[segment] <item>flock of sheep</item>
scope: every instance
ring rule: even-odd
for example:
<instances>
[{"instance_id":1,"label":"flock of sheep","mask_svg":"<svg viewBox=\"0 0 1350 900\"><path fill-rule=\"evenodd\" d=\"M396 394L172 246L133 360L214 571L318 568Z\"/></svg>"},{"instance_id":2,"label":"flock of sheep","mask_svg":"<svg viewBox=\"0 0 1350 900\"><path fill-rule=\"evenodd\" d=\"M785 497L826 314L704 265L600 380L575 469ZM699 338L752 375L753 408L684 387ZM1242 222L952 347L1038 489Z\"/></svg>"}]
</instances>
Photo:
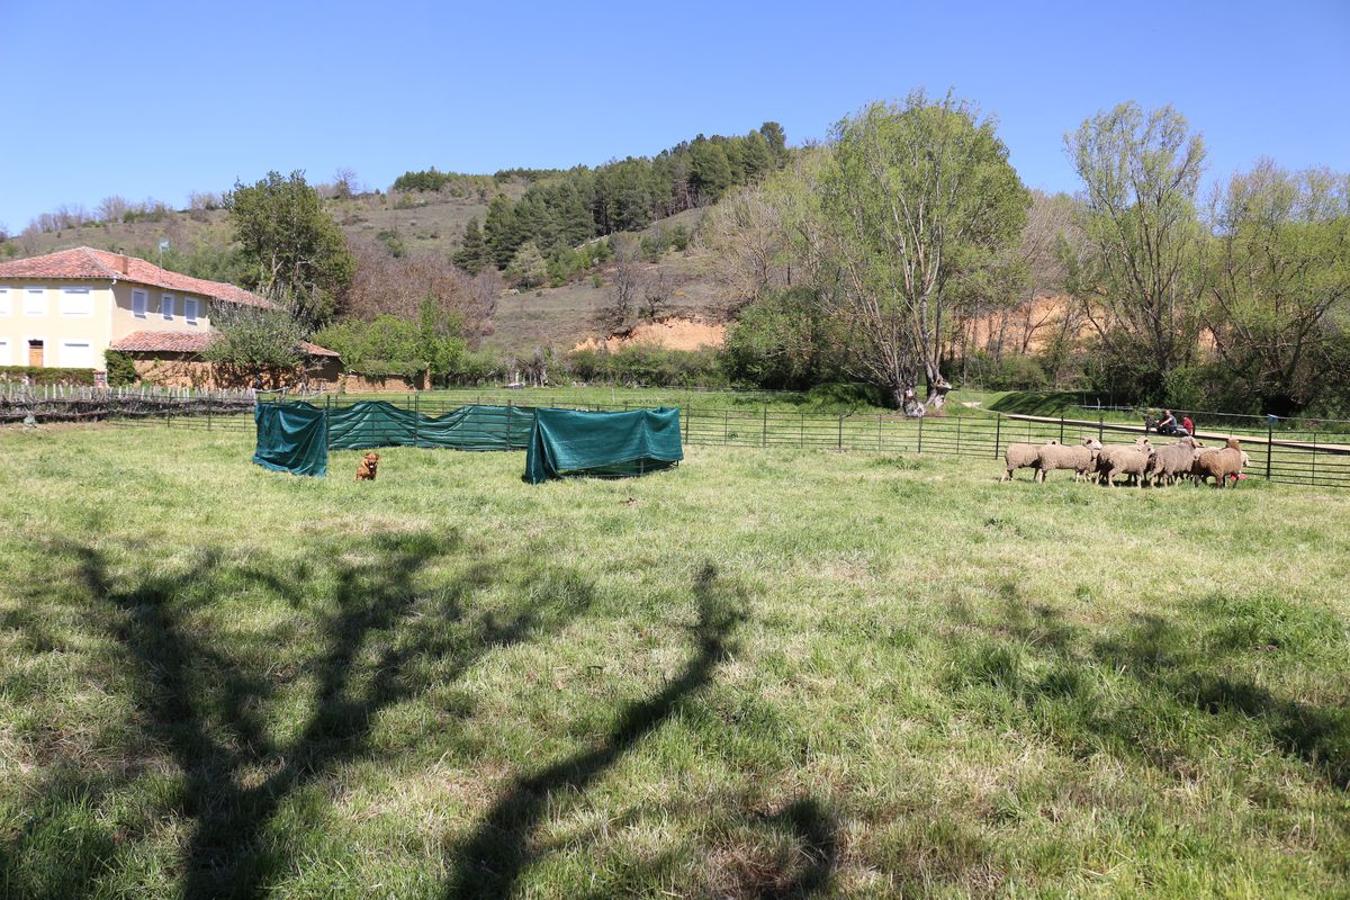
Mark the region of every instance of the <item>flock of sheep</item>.
<instances>
[{"instance_id":1,"label":"flock of sheep","mask_svg":"<svg viewBox=\"0 0 1350 900\"><path fill-rule=\"evenodd\" d=\"M1244 467L1250 465L1250 460L1236 439L1229 438L1224 448L1207 448L1190 436L1160 447L1154 447L1146 436L1129 445L1104 445L1095 438L1084 436L1081 445L1070 446L1051 440L1043 444L1015 443L1009 445L1005 454L1006 470L1000 481L1010 480L1018 468L1033 468L1035 481L1044 481L1047 473L1054 470L1073 470L1076 480L1093 480L1113 487L1118 476L1127 476L1128 481L1142 487L1147 483L1157 486L1189 478L1199 485L1212 477L1216 487L1226 487L1230 480L1235 485Z\"/></svg>"}]
</instances>

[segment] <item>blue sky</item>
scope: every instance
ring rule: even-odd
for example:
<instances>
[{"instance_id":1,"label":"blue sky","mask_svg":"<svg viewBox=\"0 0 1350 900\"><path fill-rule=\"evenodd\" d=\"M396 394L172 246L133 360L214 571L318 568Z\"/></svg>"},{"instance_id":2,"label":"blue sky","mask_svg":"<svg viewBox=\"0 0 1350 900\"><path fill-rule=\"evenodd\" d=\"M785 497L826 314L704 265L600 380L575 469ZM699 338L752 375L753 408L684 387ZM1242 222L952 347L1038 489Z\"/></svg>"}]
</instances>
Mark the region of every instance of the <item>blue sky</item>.
<instances>
[{"instance_id":1,"label":"blue sky","mask_svg":"<svg viewBox=\"0 0 1350 900\"><path fill-rule=\"evenodd\" d=\"M730 3L569 4L547 10L499 3L166 3L0 0L0 60L4 60L6 138L0 142L0 223L17 232L35 215L64 203L94 204L109 193L181 204L191 190L220 190L275 170L305 169L314 182L350 166L367 185L383 188L409 168L488 172L511 166L564 166L656 151L698 133L742 133L771 118L784 124L791 144L825 136L833 122L872 99L899 98L918 85L938 94L950 87L996 116L1015 165L1028 185L1073 191L1076 182L1063 152L1062 136L1095 111L1131 98L1147 106L1173 103L1207 139L1210 177L1222 177L1266 154L1290 168L1321 164L1350 170L1350 2L1223 3L889 2L749 6Z\"/></svg>"}]
</instances>

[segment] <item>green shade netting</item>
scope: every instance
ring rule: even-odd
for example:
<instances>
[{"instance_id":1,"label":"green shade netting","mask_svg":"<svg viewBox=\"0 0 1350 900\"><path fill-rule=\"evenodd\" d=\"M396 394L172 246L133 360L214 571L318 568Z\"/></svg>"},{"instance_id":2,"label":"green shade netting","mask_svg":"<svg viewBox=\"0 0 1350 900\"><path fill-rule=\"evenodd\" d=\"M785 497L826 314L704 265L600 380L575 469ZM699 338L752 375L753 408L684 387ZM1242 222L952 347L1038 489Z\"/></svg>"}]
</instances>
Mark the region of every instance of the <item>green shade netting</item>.
<instances>
[{"instance_id":1,"label":"green shade netting","mask_svg":"<svg viewBox=\"0 0 1350 900\"><path fill-rule=\"evenodd\" d=\"M257 441L253 462L269 469L303 475L321 477L326 474L327 460L327 422L324 410L306 403L275 404L259 403L255 409L255 421L257 432Z\"/></svg>"},{"instance_id":2,"label":"green shade netting","mask_svg":"<svg viewBox=\"0 0 1350 900\"><path fill-rule=\"evenodd\" d=\"M525 479L534 484L553 478L575 475L610 477L636 476L675 465L683 458L678 408L647 409L625 412L592 412L541 408L534 411L534 425L527 451Z\"/></svg>"},{"instance_id":3,"label":"green shade netting","mask_svg":"<svg viewBox=\"0 0 1350 900\"><path fill-rule=\"evenodd\" d=\"M401 446L479 451L524 449L528 446L534 415L533 409L525 407L478 405L463 406L439 417L430 417L380 401L364 401L345 408L329 410L329 448L338 450Z\"/></svg>"}]
</instances>

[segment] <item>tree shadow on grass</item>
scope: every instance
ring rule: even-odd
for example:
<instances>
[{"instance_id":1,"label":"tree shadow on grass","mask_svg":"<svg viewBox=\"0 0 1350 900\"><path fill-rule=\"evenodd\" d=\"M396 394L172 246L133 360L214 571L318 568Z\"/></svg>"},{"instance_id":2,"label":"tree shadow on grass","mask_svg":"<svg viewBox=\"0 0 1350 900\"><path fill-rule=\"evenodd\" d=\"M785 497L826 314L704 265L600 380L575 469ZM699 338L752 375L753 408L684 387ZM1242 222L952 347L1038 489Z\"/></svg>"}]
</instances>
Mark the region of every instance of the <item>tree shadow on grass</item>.
<instances>
[{"instance_id":1,"label":"tree shadow on grass","mask_svg":"<svg viewBox=\"0 0 1350 900\"><path fill-rule=\"evenodd\" d=\"M1227 667L1242 654L1212 642L1196 641L1196 636L1163 617L1151 615L1138 617L1133 628L1094 643L1094 653L1100 662L1122 667L1149 688L1182 705L1213 715L1240 715L1268 733L1273 743L1283 752L1300 759L1325 776L1338 790L1350 790L1350 710L1320 706L1280 696L1240 675L1214 670ZM1203 631L1218 632L1226 626L1222 620L1207 623Z\"/></svg>"},{"instance_id":2,"label":"tree shadow on grass","mask_svg":"<svg viewBox=\"0 0 1350 900\"><path fill-rule=\"evenodd\" d=\"M766 827L787 830L794 839L798 860L781 860L771 869L763 874L763 880L751 894L762 899L808 897L827 889L838 857L837 826L828 810L816 798L804 797L793 802L775 814L764 816L761 823Z\"/></svg>"},{"instance_id":3,"label":"tree shadow on grass","mask_svg":"<svg viewBox=\"0 0 1350 900\"><path fill-rule=\"evenodd\" d=\"M345 762L370 756L369 737L379 711L417 694L424 686L414 669L435 663L437 679L454 681L491 649L521 642L545 630L556 629L591 603L590 585L569 582L560 605L550 599L502 617L465 608L473 593L504 574L480 561L430 599L418 593L415 579L426 567L460 549L459 535L414 533L375 536L362 549L366 555L353 562L342 556L317 563L319 577L330 575L336 584L328 604L332 611L319 627L324 648L320 657L299 663L315 682L310 713L294 739L274 743L257 711L274 689L272 673L248 671L183 621L216 579L255 582L298 609L315 595L308 570L285 576L242 565L224 566L217 554L203 554L186 573L148 577L126 588L109 576L104 555L90 546L69 547L78 559L83 582L94 599L117 612L117 639L126 647L137 674L138 705L145 712L151 737L168 749L182 774L181 811L195 823L183 859L182 893L188 897L259 896L289 863L266 830L288 798Z\"/></svg>"},{"instance_id":4,"label":"tree shadow on grass","mask_svg":"<svg viewBox=\"0 0 1350 900\"><path fill-rule=\"evenodd\" d=\"M1279 695L1240 674L1260 654L1263 667L1270 663L1269 653L1280 653L1279 632L1287 626L1276 617L1271 639L1233 640L1232 633L1245 634L1231 612L1249 601L1198 602L1194 621L1182 621L1153 613L1136 616L1125 628L1101 635L1065 621L1062 613L1050 607L1006 608L1002 620L983 626L991 639L970 647L958 647L954 681L955 686L984 685L1009 692L1035 714L1046 713L1058 739L1075 743L1083 737L1102 742L1117 754L1140 755L1169 769L1208 749L1208 725L1196 732L1197 714L1232 717L1227 724L1266 738L1279 750L1303 761L1341 791L1350 787L1350 709L1320 706ZM1103 670L1132 683L1139 698L1122 706L1103 702L1091 685ZM1297 609L1281 601L1259 601L1274 609Z\"/></svg>"},{"instance_id":5,"label":"tree shadow on grass","mask_svg":"<svg viewBox=\"0 0 1350 900\"><path fill-rule=\"evenodd\" d=\"M646 737L671 718L687 700L710 684L718 664L735 648L730 635L744 615L740 598L719 588L716 569L706 564L696 576L693 588L699 619L693 630L694 652L677 676L655 694L622 710L612 728L593 747L513 782L479 825L456 849L456 871L444 895L449 898L493 898L510 896L523 871L543 855L530 845L536 829L555 797L584 792Z\"/></svg>"}]
</instances>

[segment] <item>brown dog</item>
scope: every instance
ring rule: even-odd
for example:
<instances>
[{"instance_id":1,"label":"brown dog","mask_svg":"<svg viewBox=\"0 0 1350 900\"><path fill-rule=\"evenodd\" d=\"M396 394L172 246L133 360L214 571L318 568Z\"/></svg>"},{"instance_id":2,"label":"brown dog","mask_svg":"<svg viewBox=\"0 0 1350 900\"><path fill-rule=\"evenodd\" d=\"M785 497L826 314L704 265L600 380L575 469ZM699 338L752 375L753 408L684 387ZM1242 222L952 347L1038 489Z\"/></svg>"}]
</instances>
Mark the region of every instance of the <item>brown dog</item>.
<instances>
[{"instance_id":1,"label":"brown dog","mask_svg":"<svg viewBox=\"0 0 1350 900\"><path fill-rule=\"evenodd\" d=\"M375 480L377 476L377 471L378 463L380 458L378 454L372 451L365 454L361 462L358 466L356 474L356 480Z\"/></svg>"}]
</instances>

